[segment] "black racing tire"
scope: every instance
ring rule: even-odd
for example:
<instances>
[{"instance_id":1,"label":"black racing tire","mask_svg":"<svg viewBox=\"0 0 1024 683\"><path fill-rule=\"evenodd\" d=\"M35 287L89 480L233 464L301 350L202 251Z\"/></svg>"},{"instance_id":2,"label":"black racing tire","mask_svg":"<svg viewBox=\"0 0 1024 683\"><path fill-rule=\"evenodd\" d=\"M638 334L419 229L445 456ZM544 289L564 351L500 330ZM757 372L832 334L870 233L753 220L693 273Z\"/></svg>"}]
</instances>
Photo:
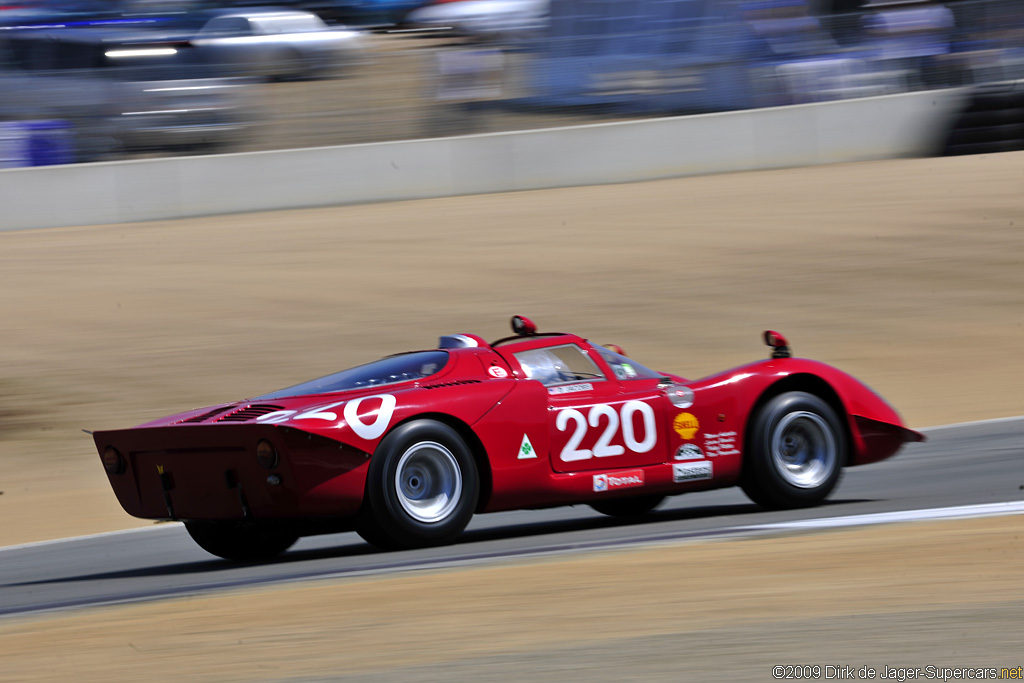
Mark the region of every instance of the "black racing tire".
<instances>
[{"instance_id":1,"label":"black racing tire","mask_svg":"<svg viewBox=\"0 0 1024 683\"><path fill-rule=\"evenodd\" d=\"M463 531L475 512L479 494L479 474L472 454L462 438L452 427L433 420L422 419L400 425L382 440L370 460L364 505L357 521L357 532L370 543L385 549L400 549L441 545L451 542Z\"/></svg>"},{"instance_id":2,"label":"black racing tire","mask_svg":"<svg viewBox=\"0 0 1024 683\"><path fill-rule=\"evenodd\" d=\"M597 512L611 517L624 518L639 517L650 512L663 502L665 495L651 495L612 499L590 503L591 507Z\"/></svg>"},{"instance_id":3,"label":"black racing tire","mask_svg":"<svg viewBox=\"0 0 1024 683\"><path fill-rule=\"evenodd\" d=\"M299 535L284 525L267 522L233 522L191 521L185 523L186 530L195 542L202 548L211 554L231 561L257 561L270 559L283 553L298 540Z\"/></svg>"},{"instance_id":4,"label":"black racing tire","mask_svg":"<svg viewBox=\"0 0 1024 683\"><path fill-rule=\"evenodd\" d=\"M777 509L807 507L819 504L829 495L839 481L847 452L846 433L836 413L825 401L809 393L794 391L774 396L755 414L748 432L748 445L740 487L752 501L766 508Z\"/></svg>"}]
</instances>

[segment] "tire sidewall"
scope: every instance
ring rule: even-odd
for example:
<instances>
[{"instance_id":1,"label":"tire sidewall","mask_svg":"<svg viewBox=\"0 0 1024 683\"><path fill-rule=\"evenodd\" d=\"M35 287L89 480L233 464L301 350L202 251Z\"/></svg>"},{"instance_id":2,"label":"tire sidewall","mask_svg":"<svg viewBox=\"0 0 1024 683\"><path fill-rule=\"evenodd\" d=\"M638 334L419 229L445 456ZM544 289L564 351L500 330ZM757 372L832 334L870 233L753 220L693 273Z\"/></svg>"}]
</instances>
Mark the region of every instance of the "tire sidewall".
<instances>
[{"instance_id":1,"label":"tire sidewall","mask_svg":"<svg viewBox=\"0 0 1024 683\"><path fill-rule=\"evenodd\" d=\"M776 507L797 507L817 504L824 500L838 482L842 468L846 461L846 433L834 410L823 400L812 394L794 391L781 394L769 400L757 414L751 430L751 448L748 474L757 480L756 484ZM799 487L787 481L779 471L770 450L773 436L781 421L789 414L802 411L813 413L822 418L830 430L835 446L835 456L832 469L821 483L812 487Z\"/></svg>"},{"instance_id":2,"label":"tire sidewall","mask_svg":"<svg viewBox=\"0 0 1024 683\"><path fill-rule=\"evenodd\" d=\"M459 534L469 522L475 510L479 493L479 479L475 462L472 455L461 436L452 427L433 420L415 420L398 426L382 440L371 458L367 484L367 501L372 516L379 528L399 546L413 547L447 542ZM445 447L454 457L462 478L461 495L453 510L441 521L427 523L414 518L403 507L399 499L397 476L400 460L409 449L421 442L435 442Z\"/></svg>"}]
</instances>

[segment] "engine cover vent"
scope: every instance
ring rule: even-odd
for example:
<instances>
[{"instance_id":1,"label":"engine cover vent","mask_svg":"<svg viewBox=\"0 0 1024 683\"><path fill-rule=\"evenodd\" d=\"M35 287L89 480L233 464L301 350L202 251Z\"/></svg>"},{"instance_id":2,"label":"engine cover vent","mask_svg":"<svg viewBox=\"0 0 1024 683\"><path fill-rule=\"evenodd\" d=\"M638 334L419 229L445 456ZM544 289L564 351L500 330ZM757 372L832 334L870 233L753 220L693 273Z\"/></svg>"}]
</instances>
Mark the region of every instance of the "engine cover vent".
<instances>
[{"instance_id":1,"label":"engine cover vent","mask_svg":"<svg viewBox=\"0 0 1024 683\"><path fill-rule=\"evenodd\" d=\"M278 411L283 410L283 407L269 404L254 404L229 414L217 420L219 422L225 421L232 422L244 422Z\"/></svg>"}]
</instances>

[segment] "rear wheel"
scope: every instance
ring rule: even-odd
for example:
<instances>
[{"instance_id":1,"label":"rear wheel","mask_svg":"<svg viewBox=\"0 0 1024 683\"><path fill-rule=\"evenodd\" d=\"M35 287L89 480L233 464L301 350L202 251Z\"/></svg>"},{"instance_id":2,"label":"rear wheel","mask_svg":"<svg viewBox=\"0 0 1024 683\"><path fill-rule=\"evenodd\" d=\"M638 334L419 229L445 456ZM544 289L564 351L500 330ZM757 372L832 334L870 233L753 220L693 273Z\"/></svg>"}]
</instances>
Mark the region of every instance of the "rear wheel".
<instances>
[{"instance_id":1,"label":"rear wheel","mask_svg":"<svg viewBox=\"0 0 1024 683\"><path fill-rule=\"evenodd\" d=\"M371 459L364 505L357 528L360 535L371 544L388 549L419 547L449 543L462 532L474 513L479 493L479 476L471 453L459 434L449 426L432 420L419 420L401 425L383 439Z\"/></svg>"},{"instance_id":2,"label":"rear wheel","mask_svg":"<svg viewBox=\"0 0 1024 683\"><path fill-rule=\"evenodd\" d=\"M591 503L590 506L596 511L608 516L625 518L641 516L653 510L664 500L665 496L661 495L651 495L627 498L614 499Z\"/></svg>"},{"instance_id":3,"label":"rear wheel","mask_svg":"<svg viewBox=\"0 0 1024 683\"><path fill-rule=\"evenodd\" d=\"M186 530L196 543L207 552L225 559L236 561L253 561L270 559L284 552L298 540L298 534L282 525L265 522L217 522L196 521L185 523Z\"/></svg>"},{"instance_id":4,"label":"rear wheel","mask_svg":"<svg viewBox=\"0 0 1024 683\"><path fill-rule=\"evenodd\" d=\"M837 484L846 455L845 433L835 411L819 397L803 392L787 392L774 397L759 410L752 423L741 486L750 499L764 507L780 509L811 506L821 503Z\"/></svg>"}]
</instances>

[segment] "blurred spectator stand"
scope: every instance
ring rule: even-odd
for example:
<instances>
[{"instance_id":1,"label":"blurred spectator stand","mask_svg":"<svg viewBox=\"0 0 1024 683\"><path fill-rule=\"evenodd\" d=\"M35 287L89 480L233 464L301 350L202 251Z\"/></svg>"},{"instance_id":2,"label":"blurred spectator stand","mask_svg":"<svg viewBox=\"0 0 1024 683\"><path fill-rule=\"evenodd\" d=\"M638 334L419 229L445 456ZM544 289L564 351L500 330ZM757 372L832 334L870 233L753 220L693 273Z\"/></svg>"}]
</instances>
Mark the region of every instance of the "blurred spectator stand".
<instances>
[{"instance_id":1,"label":"blurred spectator stand","mask_svg":"<svg viewBox=\"0 0 1024 683\"><path fill-rule=\"evenodd\" d=\"M951 52L951 43L955 25L953 12L944 5L918 0L876 0L868 5L869 12L862 19L865 36L865 46L871 60L890 69L903 69L919 81L918 88L945 85L942 68L943 57Z\"/></svg>"}]
</instances>

